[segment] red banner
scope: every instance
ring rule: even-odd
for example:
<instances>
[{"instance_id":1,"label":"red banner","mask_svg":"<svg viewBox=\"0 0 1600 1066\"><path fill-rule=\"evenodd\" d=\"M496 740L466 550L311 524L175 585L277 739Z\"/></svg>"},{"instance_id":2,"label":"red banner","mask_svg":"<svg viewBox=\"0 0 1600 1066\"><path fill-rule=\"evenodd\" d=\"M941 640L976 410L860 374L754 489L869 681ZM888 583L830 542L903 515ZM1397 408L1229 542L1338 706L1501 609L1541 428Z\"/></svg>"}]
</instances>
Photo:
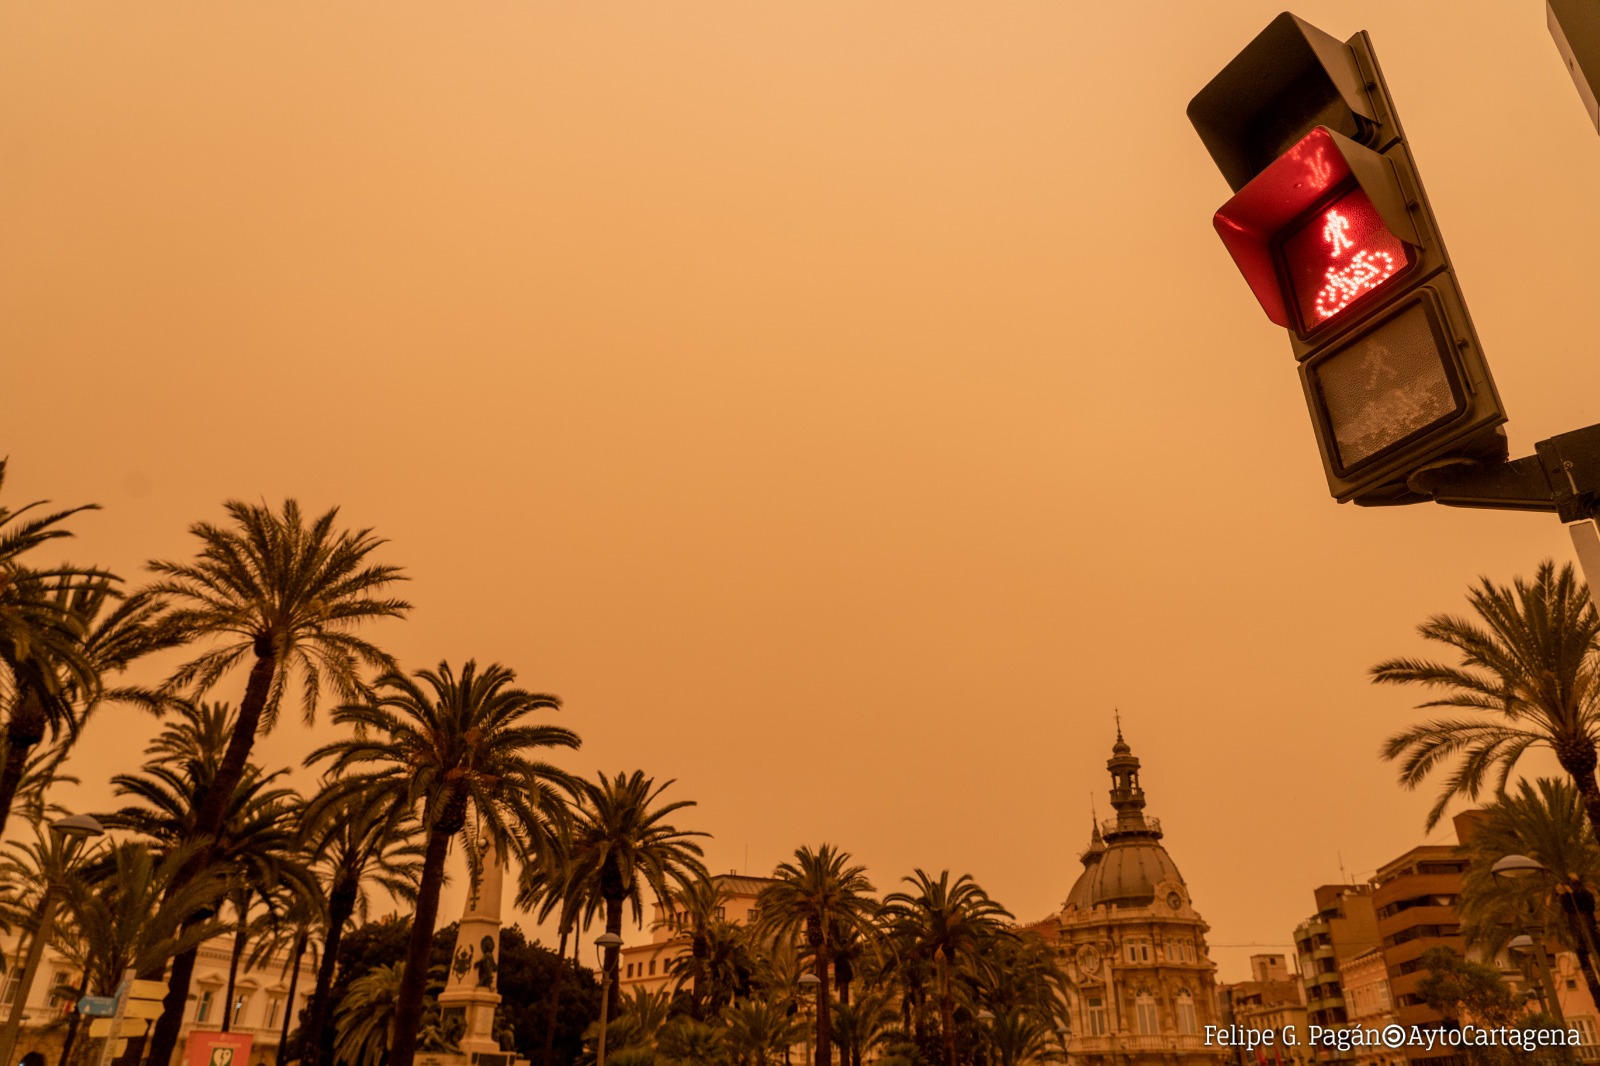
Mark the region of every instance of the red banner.
<instances>
[{"instance_id":1,"label":"red banner","mask_svg":"<svg viewBox=\"0 0 1600 1066\"><path fill-rule=\"evenodd\" d=\"M194 1031L187 1036L185 1066L247 1066L254 1038L248 1034Z\"/></svg>"}]
</instances>

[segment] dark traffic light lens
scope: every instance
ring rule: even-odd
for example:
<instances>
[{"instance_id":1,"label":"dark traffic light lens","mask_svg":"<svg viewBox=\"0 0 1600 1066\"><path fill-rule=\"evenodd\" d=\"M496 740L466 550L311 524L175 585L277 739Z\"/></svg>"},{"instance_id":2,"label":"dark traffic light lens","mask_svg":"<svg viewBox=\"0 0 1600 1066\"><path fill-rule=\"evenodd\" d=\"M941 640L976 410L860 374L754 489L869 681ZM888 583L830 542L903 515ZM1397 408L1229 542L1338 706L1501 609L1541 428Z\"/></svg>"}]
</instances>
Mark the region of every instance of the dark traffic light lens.
<instances>
[{"instance_id":1,"label":"dark traffic light lens","mask_svg":"<svg viewBox=\"0 0 1600 1066\"><path fill-rule=\"evenodd\" d=\"M1420 300L1407 305L1398 313L1383 319L1310 367L1338 455L1338 465L1345 470L1357 467L1418 434L1458 416L1465 406L1441 328L1428 300Z\"/></svg>"}]
</instances>

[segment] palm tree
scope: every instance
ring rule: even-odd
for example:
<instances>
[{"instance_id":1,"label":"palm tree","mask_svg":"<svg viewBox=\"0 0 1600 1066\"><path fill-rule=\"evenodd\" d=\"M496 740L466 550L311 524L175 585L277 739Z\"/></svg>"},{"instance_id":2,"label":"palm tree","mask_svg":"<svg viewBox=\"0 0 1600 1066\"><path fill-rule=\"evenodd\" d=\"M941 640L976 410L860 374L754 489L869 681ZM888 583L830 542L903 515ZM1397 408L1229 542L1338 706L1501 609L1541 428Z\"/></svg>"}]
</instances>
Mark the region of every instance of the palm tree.
<instances>
[{"instance_id":1,"label":"palm tree","mask_svg":"<svg viewBox=\"0 0 1600 1066\"><path fill-rule=\"evenodd\" d=\"M1026 1063L1064 1062L1068 1059L1061 1047L1057 1032L1032 1015L1019 1012L998 1013L990 1024L989 1041L994 1053L994 1066L1019 1066Z\"/></svg>"},{"instance_id":2,"label":"palm tree","mask_svg":"<svg viewBox=\"0 0 1600 1066\"><path fill-rule=\"evenodd\" d=\"M1578 791L1568 782L1542 777L1535 785L1520 780L1518 789L1491 803L1473 833L1470 849L1473 859L1463 879L1463 935L1493 958L1532 916L1574 950L1592 995L1600 997L1596 950L1600 937L1595 928L1595 900L1589 885L1600 884L1600 849L1587 823ZM1492 864L1512 853L1528 856L1543 864L1549 876L1508 881L1493 876Z\"/></svg>"},{"instance_id":3,"label":"palm tree","mask_svg":"<svg viewBox=\"0 0 1600 1066\"><path fill-rule=\"evenodd\" d=\"M47 542L73 535L61 525L68 517L97 507L91 504L52 513L29 513L47 504L37 500L14 511L0 504L0 664L9 676L15 698L7 714L5 759L0 771L0 832L4 827L28 752L48 733L74 728L69 685L81 692L92 692L98 683L96 672L82 654L83 621L63 609L60 593L84 587L110 587L119 579L108 573L65 565L42 569L28 564L27 557ZM0 458L0 488L4 482L7 462Z\"/></svg>"},{"instance_id":4,"label":"palm tree","mask_svg":"<svg viewBox=\"0 0 1600 1066\"><path fill-rule=\"evenodd\" d=\"M371 564L368 557L384 542L368 529L335 531L336 507L308 524L294 500L287 500L280 515L267 506L231 501L224 505L233 527L198 522L189 530L200 542L199 556L191 563L152 561L147 566L158 575L150 591L174 601L162 624L177 640L212 638L219 643L179 668L167 681L168 690L203 693L234 667L249 662L249 673L236 724L212 786L202 799L196 822L197 840L215 839L222 826L228 803L245 772L258 730L271 729L293 676L301 678L302 712L311 722L325 681L347 702L365 694L360 668L391 669L393 658L352 631L364 622L403 615L411 605L383 594L391 583L405 578L397 567ZM166 1062L175 1047L193 963L174 966L163 1013L152 1034L149 1053L151 1062ZM187 872L191 876L215 859L212 849L201 849Z\"/></svg>"},{"instance_id":5,"label":"palm tree","mask_svg":"<svg viewBox=\"0 0 1600 1066\"><path fill-rule=\"evenodd\" d=\"M369 885L383 888L391 897L414 902L421 870L422 848L417 842L419 827L403 796L392 790L370 795L358 790L341 789L325 793L309 806L302 832L307 850L320 857L316 866L325 876L327 887L327 921L321 962L307 1011L306 1030L316 1042L308 1045L307 1066L334 1064L334 1026L327 1023L333 1012L329 1000L343 931L355 915L367 915Z\"/></svg>"},{"instance_id":6,"label":"palm tree","mask_svg":"<svg viewBox=\"0 0 1600 1066\"><path fill-rule=\"evenodd\" d=\"M831 936L839 926L867 928L877 905L868 895L874 890L862 866L848 866L850 855L825 843L815 852L805 845L795 852L796 862L779 864L773 874L777 881L763 890L758 900L758 926L763 932L789 938L802 937L810 951L819 981L816 1017L816 1066L832 1066L830 972L832 949Z\"/></svg>"},{"instance_id":7,"label":"palm tree","mask_svg":"<svg viewBox=\"0 0 1600 1066\"><path fill-rule=\"evenodd\" d=\"M96 662L87 643L92 611L115 595L112 576L65 570L47 576L17 568L7 571L0 566L0 661L9 671L3 750L4 757L0 764L0 833L3 831L34 749L49 736L66 752L84 720L78 705L92 703L99 697L102 669L120 668L124 663Z\"/></svg>"},{"instance_id":8,"label":"palm tree","mask_svg":"<svg viewBox=\"0 0 1600 1066\"><path fill-rule=\"evenodd\" d=\"M1419 627L1421 636L1456 650L1460 665L1408 658L1389 660L1371 668L1376 683L1423 685L1441 693L1418 708L1462 708L1473 715L1435 719L1393 734L1381 749L1384 759L1402 760L1400 779L1405 788L1415 788L1435 769L1453 761L1456 765L1427 818L1431 830L1455 796L1477 799L1492 773L1495 792L1503 792L1521 754L1536 746L1550 747L1581 794L1591 827L1600 826L1600 782L1596 778L1597 713L1600 709L1600 657L1595 646L1600 622L1585 585L1577 580L1570 564L1559 569L1549 560L1541 563L1531 584L1518 577L1508 589L1483 577L1467 598L1477 618L1437 615Z\"/></svg>"},{"instance_id":9,"label":"palm tree","mask_svg":"<svg viewBox=\"0 0 1600 1066\"><path fill-rule=\"evenodd\" d=\"M747 999L738 1002L725 1012L725 1042L740 1066L770 1066L801 1039L803 1023L797 1015L788 1013L786 1004L767 999Z\"/></svg>"},{"instance_id":10,"label":"palm tree","mask_svg":"<svg viewBox=\"0 0 1600 1066\"><path fill-rule=\"evenodd\" d=\"M706 965L710 947L710 930L715 923L722 921L729 895L726 885L717 879L705 876L692 879L672 889L667 898L669 921L689 943L689 953L673 962L687 960L687 974L680 974L677 984L680 988L686 975L691 988L691 1017L702 1020L702 1006L707 988Z\"/></svg>"},{"instance_id":11,"label":"palm tree","mask_svg":"<svg viewBox=\"0 0 1600 1066\"><path fill-rule=\"evenodd\" d=\"M114 792L135 801L99 819L109 828L129 830L148 838L162 855L182 851L187 863L167 884L169 893L179 890L194 873L199 852L210 852L211 858L203 870L227 879L226 891L234 896L239 915L230 977L229 1002L230 1006L232 978L243 955L251 898L287 880L308 894L316 891L313 875L294 859L295 830L301 798L292 789L272 784L288 771L267 774L250 764L235 788L219 833L209 839L197 829L204 797L216 787L218 770L233 718L227 704L178 704L176 713L145 750L148 760L139 773L113 776ZM174 957L172 972L191 973L199 950L193 946ZM240 904L237 894L248 885L250 891ZM151 971L144 976L156 980L162 971ZM231 1007L223 1015L227 1025Z\"/></svg>"},{"instance_id":12,"label":"palm tree","mask_svg":"<svg viewBox=\"0 0 1600 1066\"><path fill-rule=\"evenodd\" d=\"M355 726L356 736L318 749L307 763L329 760L328 777L337 779L353 768L364 772L345 781L343 788L399 796L406 807L416 811L426 838L426 850L403 976L398 993L390 1066L411 1066L417 1046L430 947L449 845L472 822L501 855L512 853L525 857L543 850L565 808L556 789L573 785L567 773L531 756L538 749L553 747L577 748L581 740L568 729L525 722L533 712L559 709L559 698L512 687L516 674L495 663L480 672L469 659L458 678L446 661L436 671L420 670L412 677L392 672L379 679L375 701L342 706L334 712L334 722Z\"/></svg>"},{"instance_id":13,"label":"palm tree","mask_svg":"<svg viewBox=\"0 0 1600 1066\"><path fill-rule=\"evenodd\" d=\"M597 781L578 781L569 844L573 867L571 877L588 890L589 909L604 905L606 931L620 937L625 903L630 906L635 926L643 923L642 889L648 886L658 900L666 900L674 887L707 875L701 862L702 848L692 839L707 833L679 829L664 820L676 811L696 805L690 800L659 803L662 793L674 783L671 779L657 786L653 779L638 770L608 779L602 773ZM619 1004L618 946L607 947L602 968L611 985L611 1003Z\"/></svg>"},{"instance_id":14,"label":"palm tree","mask_svg":"<svg viewBox=\"0 0 1600 1066\"><path fill-rule=\"evenodd\" d=\"M386 1062L391 1048L396 1006L401 985L403 964L379 965L352 981L337 1010L335 1038L338 1061L354 1066L380 1066Z\"/></svg>"},{"instance_id":15,"label":"palm tree","mask_svg":"<svg viewBox=\"0 0 1600 1066\"><path fill-rule=\"evenodd\" d=\"M758 963L746 929L731 922L713 917L698 936L689 953L679 955L667 962L667 973L674 978L673 989L695 982L700 987L699 1004L703 1015L714 1017L736 998L749 995L756 981Z\"/></svg>"},{"instance_id":16,"label":"palm tree","mask_svg":"<svg viewBox=\"0 0 1600 1066\"><path fill-rule=\"evenodd\" d=\"M540 1066L552 1066L554 1059L554 1044L567 969L563 963L569 938L580 937L589 924L584 910L588 899L587 889L580 879L573 858L568 824L564 824L560 833L554 836L538 864L523 864L515 905L520 909L532 911L541 924L557 913L558 941L557 964L545 1008L546 1027ZM573 972L578 973L578 956L574 953Z\"/></svg>"},{"instance_id":17,"label":"palm tree","mask_svg":"<svg viewBox=\"0 0 1600 1066\"><path fill-rule=\"evenodd\" d=\"M834 1010L834 1033L843 1066L861 1066L865 1054L880 1044L896 1020L896 1013L887 990L878 989L859 996L853 1004L841 1002Z\"/></svg>"},{"instance_id":18,"label":"palm tree","mask_svg":"<svg viewBox=\"0 0 1600 1066\"><path fill-rule=\"evenodd\" d=\"M935 961L939 991L944 1066L955 1066L954 998L952 994L952 975L959 964L974 957L985 942L1009 935L1004 922L1013 915L991 899L969 875L963 875L951 883L948 869L935 880L918 868L905 880L913 885L916 891L892 893L884 899L885 920L903 933L918 952Z\"/></svg>"},{"instance_id":19,"label":"palm tree","mask_svg":"<svg viewBox=\"0 0 1600 1066\"><path fill-rule=\"evenodd\" d=\"M174 888L175 875L190 856L193 845L161 855L145 842L123 841L110 846L107 858L83 877L68 882L67 907L78 935L68 942L67 957L84 971L90 994L113 995L128 968L146 972L158 971L170 959L223 930L221 924L211 920L194 923L196 913L214 913L226 884L220 877L207 875Z\"/></svg>"}]
</instances>

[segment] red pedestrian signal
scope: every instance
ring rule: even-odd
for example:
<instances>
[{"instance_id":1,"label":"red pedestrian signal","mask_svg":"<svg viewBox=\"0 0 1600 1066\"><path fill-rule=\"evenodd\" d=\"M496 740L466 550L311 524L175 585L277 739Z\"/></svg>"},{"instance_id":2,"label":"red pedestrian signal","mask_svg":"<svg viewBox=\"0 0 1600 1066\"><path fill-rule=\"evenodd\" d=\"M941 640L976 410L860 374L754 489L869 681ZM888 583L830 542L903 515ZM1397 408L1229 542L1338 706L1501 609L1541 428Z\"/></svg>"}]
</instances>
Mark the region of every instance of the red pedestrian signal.
<instances>
[{"instance_id":1,"label":"red pedestrian signal","mask_svg":"<svg viewBox=\"0 0 1600 1066\"><path fill-rule=\"evenodd\" d=\"M1288 331L1333 496L1366 504L1417 503L1427 498L1405 484L1415 471L1448 459L1503 460L1505 417L1366 33L1341 42L1286 12L1271 24L1192 100L1188 116L1236 194L1214 215L1215 229L1270 320Z\"/></svg>"}]
</instances>

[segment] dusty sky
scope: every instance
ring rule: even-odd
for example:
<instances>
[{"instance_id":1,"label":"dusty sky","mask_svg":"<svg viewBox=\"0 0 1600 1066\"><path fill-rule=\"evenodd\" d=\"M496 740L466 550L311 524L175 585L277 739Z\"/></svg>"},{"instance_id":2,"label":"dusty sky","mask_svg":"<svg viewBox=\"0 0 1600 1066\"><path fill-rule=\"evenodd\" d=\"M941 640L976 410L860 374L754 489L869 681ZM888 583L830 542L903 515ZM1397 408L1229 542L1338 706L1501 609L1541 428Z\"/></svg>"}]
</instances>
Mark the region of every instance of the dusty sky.
<instances>
[{"instance_id":1,"label":"dusty sky","mask_svg":"<svg viewBox=\"0 0 1600 1066\"><path fill-rule=\"evenodd\" d=\"M70 553L135 577L144 559L189 555L188 527L234 496L328 507L391 538L382 558L408 568L414 617L372 631L411 668L474 656L511 665L528 686L561 694L585 748L563 761L582 773L642 767L696 800L712 869L765 872L800 844L833 841L854 853L886 891L914 867L968 871L1025 920L1057 908L1077 874L1119 707L1170 848L1207 919L1224 978L1242 978L1250 944L1284 945L1319 884L1369 872L1420 839L1429 796L1403 793L1375 751L1412 714L1413 694L1368 686L1368 666L1422 648L1412 629L1485 573L1503 581L1572 550L1555 518L1416 507L1379 512L1329 500L1285 336L1261 314L1209 225L1228 192L1183 115L1187 100L1280 9L1268 3L868 2L94 4L71 0L0 7L0 451L11 456L7 501L97 502ZM1302 4L1297 13L1339 37L1371 31L1510 415L1513 450L1596 420L1592 292L1600 150L1534 1L1351 2ZM149 726L102 720L76 764L92 807ZM298 759L317 738L288 727L261 747L270 760Z\"/></svg>"}]
</instances>

